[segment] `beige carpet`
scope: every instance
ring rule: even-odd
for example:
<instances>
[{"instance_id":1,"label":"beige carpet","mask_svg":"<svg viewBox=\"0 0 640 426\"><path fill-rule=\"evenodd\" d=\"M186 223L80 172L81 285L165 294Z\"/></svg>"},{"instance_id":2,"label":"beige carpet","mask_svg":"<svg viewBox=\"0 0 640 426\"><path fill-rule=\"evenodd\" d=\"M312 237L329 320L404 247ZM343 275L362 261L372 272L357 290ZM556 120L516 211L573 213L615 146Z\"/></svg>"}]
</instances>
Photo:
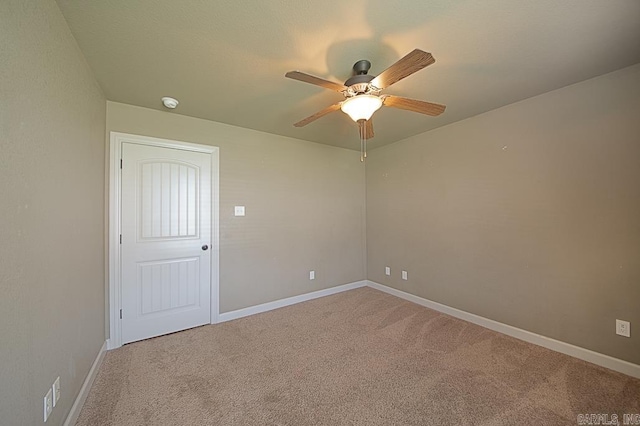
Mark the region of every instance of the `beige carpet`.
<instances>
[{"instance_id":1,"label":"beige carpet","mask_svg":"<svg viewBox=\"0 0 640 426\"><path fill-rule=\"evenodd\" d=\"M577 414L598 413L617 414L621 420L624 413L640 413L640 381L546 349L532 345L439 313L369 288L363 288L214 326L206 326L133 344L108 352L78 421L78 425L437 425L463 424L484 425L577 425Z\"/></svg>"}]
</instances>

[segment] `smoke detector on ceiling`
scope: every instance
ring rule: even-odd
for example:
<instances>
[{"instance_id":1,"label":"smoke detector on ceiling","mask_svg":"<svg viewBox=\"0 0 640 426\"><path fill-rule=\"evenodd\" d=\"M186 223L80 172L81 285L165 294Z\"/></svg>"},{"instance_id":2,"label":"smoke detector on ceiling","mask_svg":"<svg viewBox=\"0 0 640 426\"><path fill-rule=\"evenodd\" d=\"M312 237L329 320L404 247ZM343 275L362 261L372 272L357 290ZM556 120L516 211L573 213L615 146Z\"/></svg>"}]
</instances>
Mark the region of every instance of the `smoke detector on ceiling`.
<instances>
[{"instance_id":1,"label":"smoke detector on ceiling","mask_svg":"<svg viewBox=\"0 0 640 426\"><path fill-rule=\"evenodd\" d=\"M171 109L175 109L178 106L179 102L179 101L173 98L169 97L163 97L162 100L163 105L167 108Z\"/></svg>"}]
</instances>

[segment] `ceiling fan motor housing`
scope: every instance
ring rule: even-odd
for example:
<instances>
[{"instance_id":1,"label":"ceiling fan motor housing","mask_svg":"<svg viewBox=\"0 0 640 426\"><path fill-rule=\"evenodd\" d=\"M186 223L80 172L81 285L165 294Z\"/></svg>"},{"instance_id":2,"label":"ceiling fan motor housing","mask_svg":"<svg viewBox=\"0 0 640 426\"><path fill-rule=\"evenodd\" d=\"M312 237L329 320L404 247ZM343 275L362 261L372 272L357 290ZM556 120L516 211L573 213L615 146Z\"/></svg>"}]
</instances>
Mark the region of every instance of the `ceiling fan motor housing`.
<instances>
[{"instance_id":1,"label":"ceiling fan motor housing","mask_svg":"<svg viewBox=\"0 0 640 426\"><path fill-rule=\"evenodd\" d=\"M376 77L369 75L363 74L361 75L356 75L351 77L345 81L344 85L348 87L350 92L352 92L355 94L362 93L366 93L370 87L369 83Z\"/></svg>"},{"instance_id":2,"label":"ceiling fan motor housing","mask_svg":"<svg viewBox=\"0 0 640 426\"><path fill-rule=\"evenodd\" d=\"M370 91L370 87L369 83L376 77L367 74L371 67L371 63L367 60L358 60L353 66L353 74L344 84L349 89L348 92L352 95L367 93Z\"/></svg>"}]
</instances>

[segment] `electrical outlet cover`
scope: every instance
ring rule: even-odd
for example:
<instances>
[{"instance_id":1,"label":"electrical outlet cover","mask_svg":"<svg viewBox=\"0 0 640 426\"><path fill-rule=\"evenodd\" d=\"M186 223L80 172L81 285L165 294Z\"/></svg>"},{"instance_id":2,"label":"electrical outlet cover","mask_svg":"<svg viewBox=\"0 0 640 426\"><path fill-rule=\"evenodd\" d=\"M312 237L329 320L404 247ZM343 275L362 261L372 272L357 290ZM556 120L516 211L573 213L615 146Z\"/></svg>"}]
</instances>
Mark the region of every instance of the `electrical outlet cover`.
<instances>
[{"instance_id":1,"label":"electrical outlet cover","mask_svg":"<svg viewBox=\"0 0 640 426\"><path fill-rule=\"evenodd\" d=\"M621 320L616 320L616 334L619 335L626 337L630 337L630 322Z\"/></svg>"},{"instance_id":2,"label":"electrical outlet cover","mask_svg":"<svg viewBox=\"0 0 640 426\"><path fill-rule=\"evenodd\" d=\"M44 422L46 422L51 413L53 409L52 389L50 388L46 394L44 398Z\"/></svg>"},{"instance_id":3,"label":"electrical outlet cover","mask_svg":"<svg viewBox=\"0 0 640 426\"><path fill-rule=\"evenodd\" d=\"M60 398L60 377L57 377L52 387L53 391L53 407L55 407Z\"/></svg>"}]
</instances>

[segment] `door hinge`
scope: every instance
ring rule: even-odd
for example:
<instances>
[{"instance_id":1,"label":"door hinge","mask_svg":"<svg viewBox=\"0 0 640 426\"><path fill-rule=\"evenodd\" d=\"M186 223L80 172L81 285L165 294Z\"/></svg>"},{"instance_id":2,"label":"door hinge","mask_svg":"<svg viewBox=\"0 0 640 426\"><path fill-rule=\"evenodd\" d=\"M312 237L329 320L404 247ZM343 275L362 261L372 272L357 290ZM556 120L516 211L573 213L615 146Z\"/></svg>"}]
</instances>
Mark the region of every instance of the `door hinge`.
<instances>
[{"instance_id":1,"label":"door hinge","mask_svg":"<svg viewBox=\"0 0 640 426\"><path fill-rule=\"evenodd\" d=\"M121 308L119 312L120 315L120 319L122 319L122 310Z\"/></svg>"},{"instance_id":2,"label":"door hinge","mask_svg":"<svg viewBox=\"0 0 640 426\"><path fill-rule=\"evenodd\" d=\"M124 160L120 159L120 169L124 168L123 167L123 161Z\"/></svg>"},{"instance_id":3,"label":"door hinge","mask_svg":"<svg viewBox=\"0 0 640 426\"><path fill-rule=\"evenodd\" d=\"M119 243L122 244L122 234L120 234L119 237Z\"/></svg>"}]
</instances>

